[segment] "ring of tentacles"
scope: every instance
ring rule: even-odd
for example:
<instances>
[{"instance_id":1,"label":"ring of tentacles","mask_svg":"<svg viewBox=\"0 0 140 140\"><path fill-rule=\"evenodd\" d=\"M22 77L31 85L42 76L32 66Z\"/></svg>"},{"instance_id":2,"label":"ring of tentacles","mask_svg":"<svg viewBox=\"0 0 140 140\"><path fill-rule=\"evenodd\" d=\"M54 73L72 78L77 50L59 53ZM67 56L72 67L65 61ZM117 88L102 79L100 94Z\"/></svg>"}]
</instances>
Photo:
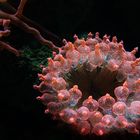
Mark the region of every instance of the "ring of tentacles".
<instances>
[{"instance_id":1,"label":"ring of tentacles","mask_svg":"<svg viewBox=\"0 0 140 140\"><path fill-rule=\"evenodd\" d=\"M85 135L89 134L102 135L110 133L119 130L124 130L130 133L134 133L139 134L140 124L140 58L136 58L135 55L139 48L134 48L131 52L125 51L123 41L118 42L116 36L112 37L112 39L107 35L105 34L102 39L99 37L99 33L97 32L94 37L92 33L88 34L86 39L79 39L77 35L74 36L74 43L68 42L64 39L63 41L65 45L60 49L58 54L53 53L53 58L48 58L48 66L42 66L42 73L37 75L41 81L39 85L34 85L34 88L40 91L42 95L36 98L46 106L45 113L49 113L57 119L61 120L66 123L71 125L81 134Z\"/></svg>"}]
</instances>

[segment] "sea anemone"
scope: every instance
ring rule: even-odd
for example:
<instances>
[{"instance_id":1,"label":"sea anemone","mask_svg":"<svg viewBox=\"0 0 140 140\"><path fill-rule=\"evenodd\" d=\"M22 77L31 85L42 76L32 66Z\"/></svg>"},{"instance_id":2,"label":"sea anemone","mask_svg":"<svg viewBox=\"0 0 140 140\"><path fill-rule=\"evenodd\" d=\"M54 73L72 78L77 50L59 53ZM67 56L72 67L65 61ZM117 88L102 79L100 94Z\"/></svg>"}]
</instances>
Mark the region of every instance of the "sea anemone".
<instances>
[{"instance_id":1,"label":"sea anemone","mask_svg":"<svg viewBox=\"0 0 140 140\"><path fill-rule=\"evenodd\" d=\"M136 58L135 55L139 48L134 48L131 52L125 51L123 41L118 42L116 36L112 37L112 39L110 42L110 36L104 35L102 40L99 36L98 31L93 38L93 33L89 33L87 39L79 39L77 35L74 35L74 43L65 41L63 41L65 45L60 49L58 54L53 53L53 58L48 58L48 67L42 66L42 74L38 74L38 76L41 81L40 85L34 85L34 88L40 91L42 95L37 97L46 107L45 113L49 113L56 118L63 121L68 124L72 125L79 133L84 135L91 134L102 135L110 133L119 130L126 130L130 133L134 133L139 134L140 110L140 58Z\"/></svg>"}]
</instances>

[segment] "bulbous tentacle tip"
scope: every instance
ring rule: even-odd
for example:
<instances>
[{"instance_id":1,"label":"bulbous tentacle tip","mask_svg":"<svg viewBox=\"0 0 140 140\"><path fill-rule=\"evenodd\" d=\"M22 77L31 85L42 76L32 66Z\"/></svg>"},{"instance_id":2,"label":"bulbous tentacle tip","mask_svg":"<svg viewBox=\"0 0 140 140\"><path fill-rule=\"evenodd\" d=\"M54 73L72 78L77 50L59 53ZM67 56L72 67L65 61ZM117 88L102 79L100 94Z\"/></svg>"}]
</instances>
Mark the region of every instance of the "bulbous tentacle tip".
<instances>
[{"instance_id":1,"label":"bulbous tentacle tip","mask_svg":"<svg viewBox=\"0 0 140 140\"><path fill-rule=\"evenodd\" d=\"M38 86L37 85L33 85L33 88L37 90L38 88Z\"/></svg>"},{"instance_id":2,"label":"bulbous tentacle tip","mask_svg":"<svg viewBox=\"0 0 140 140\"><path fill-rule=\"evenodd\" d=\"M138 52L138 47L135 47L130 53L134 55Z\"/></svg>"},{"instance_id":3,"label":"bulbous tentacle tip","mask_svg":"<svg viewBox=\"0 0 140 140\"><path fill-rule=\"evenodd\" d=\"M87 41L83 40L82 39L81 44L83 47L86 46L86 42Z\"/></svg>"},{"instance_id":4,"label":"bulbous tentacle tip","mask_svg":"<svg viewBox=\"0 0 140 140\"><path fill-rule=\"evenodd\" d=\"M75 33L73 37L75 41L79 38L78 37Z\"/></svg>"},{"instance_id":5,"label":"bulbous tentacle tip","mask_svg":"<svg viewBox=\"0 0 140 140\"><path fill-rule=\"evenodd\" d=\"M75 119L76 118L73 117L69 118L68 122L71 123L69 124L75 123Z\"/></svg>"},{"instance_id":6,"label":"bulbous tentacle tip","mask_svg":"<svg viewBox=\"0 0 140 140\"><path fill-rule=\"evenodd\" d=\"M39 96L35 98L38 100L41 100L41 97Z\"/></svg>"},{"instance_id":7,"label":"bulbous tentacle tip","mask_svg":"<svg viewBox=\"0 0 140 140\"><path fill-rule=\"evenodd\" d=\"M49 109L47 109L43 112L46 114L50 113L49 112Z\"/></svg>"},{"instance_id":8,"label":"bulbous tentacle tip","mask_svg":"<svg viewBox=\"0 0 140 140\"><path fill-rule=\"evenodd\" d=\"M92 32L89 32L88 34L88 38L92 38L93 36Z\"/></svg>"},{"instance_id":9,"label":"bulbous tentacle tip","mask_svg":"<svg viewBox=\"0 0 140 140\"><path fill-rule=\"evenodd\" d=\"M91 96L89 96L88 99L91 100L94 98Z\"/></svg>"},{"instance_id":10,"label":"bulbous tentacle tip","mask_svg":"<svg viewBox=\"0 0 140 140\"><path fill-rule=\"evenodd\" d=\"M68 43L66 39L64 38L62 41L63 44L66 45Z\"/></svg>"},{"instance_id":11,"label":"bulbous tentacle tip","mask_svg":"<svg viewBox=\"0 0 140 140\"><path fill-rule=\"evenodd\" d=\"M105 41L108 37L106 33L103 37L103 38Z\"/></svg>"},{"instance_id":12,"label":"bulbous tentacle tip","mask_svg":"<svg viewBox=\"0 0 140 140\"><path fill-rule=\"evenodd\" d=\"M95 33L96 37L99 37L100 33L98 32Z\"/></svg>"}]
</instances>

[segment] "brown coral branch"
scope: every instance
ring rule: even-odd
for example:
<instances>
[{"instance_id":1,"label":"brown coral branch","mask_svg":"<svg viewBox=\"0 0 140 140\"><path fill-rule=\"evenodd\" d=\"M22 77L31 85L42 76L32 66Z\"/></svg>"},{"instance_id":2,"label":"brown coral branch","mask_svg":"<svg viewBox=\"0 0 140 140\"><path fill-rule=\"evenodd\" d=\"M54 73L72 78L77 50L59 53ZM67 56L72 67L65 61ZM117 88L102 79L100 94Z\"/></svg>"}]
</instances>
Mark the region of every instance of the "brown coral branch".
<instances>
[{"instance_id":1,"label":"brown coral branch","mask_svg":"<svg viewBox=\"0 0 140 140\"><path fill-rule=\"evenodd\" d=\"M19 16L21 17L17 17L19 18L27 24L39 30L43 35L44 36L50 40L52 40L56 44L60 46L62 46L62 42L61 38L60 38L55 34L46 29L34 21L32 21L32 20L28 18L23 15ZM1 10L7 13L11 13L15 14L16 13L16 9L10 4L9 3L5 3L0 5Z\"/></svg>"},{"instance_id":2,"label":"brown coral branch","mask_svg":"<svg viewBox=\"0 0 140 140\"><path fill-rule=\"evenodd\" d=\"M0 10L0 17L6 19L10 19L12 24L13 24L20 28L26 32L27 32L33 35L42 45L46 45L51 49L54 51L58 52L59 51L59 47L55 46L52 42L46 39L42 36L38 30L30 26L24 22L14 15L9 14L4 12Z\"/></svg>"},{"instance_id":3,"label":"brown coral branch","mask_svg":"<svg viewBox=\"0 0 140 140\"><path fill-rule=\"evenodd\" d=\"M14 15L18 17L22 16L23 10L25 5L27 1L28 0L20 0L20 4L19 4L16 14Z\"/></svg>"},{"instance_id":4,"label":"brown coral branch","mask_svg":"<svg viewBox=\"0 0 140 140\"><path fill-rule=\"evenodd\" d=\"M5 49L13 53L17 56L21 55L20 54L20 52L16 49L12 47L8 44L2 41L0 41L0 48Z\"/></svg>"}]
</instances>

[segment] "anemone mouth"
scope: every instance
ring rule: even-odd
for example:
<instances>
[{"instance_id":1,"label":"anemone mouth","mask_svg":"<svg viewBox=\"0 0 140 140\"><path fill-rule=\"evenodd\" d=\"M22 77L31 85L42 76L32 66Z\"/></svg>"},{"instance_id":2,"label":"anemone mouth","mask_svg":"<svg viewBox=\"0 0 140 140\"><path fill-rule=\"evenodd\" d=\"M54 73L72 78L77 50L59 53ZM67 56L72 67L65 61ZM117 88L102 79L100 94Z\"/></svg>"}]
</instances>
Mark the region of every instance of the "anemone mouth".
<instances>
[{"instance_id":1,"label":"anemone mouth","mask_svg":"<svg viewBox=\"0 0 140 140\"><path fill-rule=\"evenodd\" d=\"M104 93L108 93L113 97L115 97L114 93L114 89L119 86L122 86L123 84L126 80L126 76L123 72L118 70L114 71L109 70L104 64L95 68L94 70L90 71L88 69L88 62L84 62L84 64L79 64L75 67L77 68L72 68L69 72L63 75L63 77L66 81L69 89L73 87L74 85L78 85L79 89L84 93L81 100L79 104L83 102L89 96L93 96L93 98L97 100L104 95L106 94ZM121 78L121 80L117 80L119 79L120 76Z\"/></svg>"},{"instance_id":2,"label":"anemone mouth","mask_svg":"<svg viewBox=\"0 0 140 140\"><path fill-rule=\"evenodd\" d=\"M140 111L140 71L140 58L136 59L135 54L138 51L136 47L130 52L125 51L123 46L123 42L117 42L117 38L113 37L111 42L106 34L103 39L99 38L99 33L96 33L95 38L92 38L92 34L90 32L86 40L80 39L76 36L74 36L75 40L74 44L70 42L66 42L59 54L55 54L52 58L48 58L48 67L42 67L42 74L38 74L38 76L41 81L40 85L34 85L34 88L38 90L42 93L42 96L37 97L46 107L45 113L50 113L58 119L73 126L79 133L84 135L91 134L102 135L113 132L119 130L126 130L130 133L139 133Z\"/></svg>"}]
</instances>

